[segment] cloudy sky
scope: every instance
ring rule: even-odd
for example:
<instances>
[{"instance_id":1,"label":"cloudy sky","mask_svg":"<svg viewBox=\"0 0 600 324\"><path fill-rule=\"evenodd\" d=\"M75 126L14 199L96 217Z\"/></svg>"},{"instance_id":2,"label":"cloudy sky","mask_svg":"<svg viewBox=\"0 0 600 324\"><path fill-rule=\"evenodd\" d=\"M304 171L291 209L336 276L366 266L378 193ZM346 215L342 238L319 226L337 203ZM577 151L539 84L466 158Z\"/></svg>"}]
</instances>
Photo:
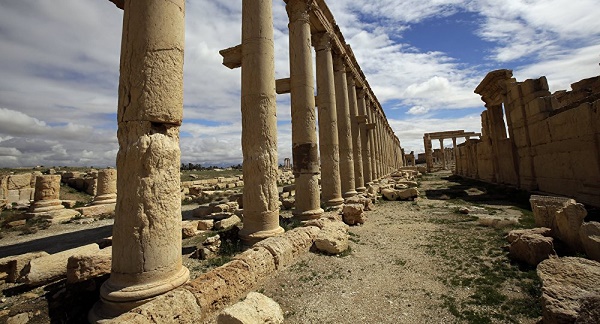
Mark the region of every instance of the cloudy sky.
<instances>
[{"instance_id":1,"label":"cloudy sky","mask_svg":"<svg viewBox=\"0 0 600 324\"><path fill-rule=\"evenodd\" d=\"M473 90L489 70L504 68L512 69L518 81L547 75L552 91L569 88L570 83L600 74L600 6L597 0L329 0L329 5L370 84L383 106L390 123L407 151L422 151L422 134L428 132L461 129L479 132L482 103ZM117 150L116 131L117 95L122 12L107 0L0 0L0 167L44 165L97 166L114 165ZM182 162L209 164L236 164L241 162L240 131L240 70L230 70L221 65L219 50L239 44L241 35L241 0L187 0L186 25L184 122L181 129ZM276 43L276 78L289 77L287 19L283 1L274 0L274 19ZM278 96L279 158L291 157L291 129L289 95Z\"/></svg>"}]
</instances>

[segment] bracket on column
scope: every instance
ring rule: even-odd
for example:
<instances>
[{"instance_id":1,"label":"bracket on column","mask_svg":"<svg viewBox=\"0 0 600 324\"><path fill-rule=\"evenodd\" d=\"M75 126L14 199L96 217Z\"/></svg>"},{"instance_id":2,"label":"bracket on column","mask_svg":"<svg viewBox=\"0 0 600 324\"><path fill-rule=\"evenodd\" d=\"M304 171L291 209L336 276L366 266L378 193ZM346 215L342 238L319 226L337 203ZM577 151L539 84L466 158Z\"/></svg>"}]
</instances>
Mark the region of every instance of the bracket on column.
<instances>
[{"instance_id":1,"label":"bracket on column","mask_svg":"<svg viewBox=\"0 0 600 324\"><path fill-rule=\"evenodd\" d=\"M241 67L242 61L242 44L222 50L218 53L223 57L223 65L231 69L233 69Z\"/></svg>"},{"instance_id":2,"label":"bracket on column","mask_svg":"<svg viewBox=\"0 0 600 324\"><path fill-rule=\"evenodd\" d=\"M369 130L374 130L376 127L376 123L367 123L366 125L366 129Z\"/></svg>"},{"instance_id":3,"label":"bracket on column","mask_svg":"<svg viewBox=\"0 0 600 324\"><path fill-rule=\"evenodd\" d=\"M367 115L360 115L356 116L356 119L358 123L366 123L367 119L368 119Z\"/></svg>"},{"instance_id":4,"label":"bracket on column","mask_svg":"<svg viewBox=\"0 0 600 324\"><path fill-rule=\"evenodd\" d=\"M277 79L276 82L276 93L279 94L286 94L291 92L291 79L289 78L283 78L281 79Z\"/></svg>"}]
</instances>

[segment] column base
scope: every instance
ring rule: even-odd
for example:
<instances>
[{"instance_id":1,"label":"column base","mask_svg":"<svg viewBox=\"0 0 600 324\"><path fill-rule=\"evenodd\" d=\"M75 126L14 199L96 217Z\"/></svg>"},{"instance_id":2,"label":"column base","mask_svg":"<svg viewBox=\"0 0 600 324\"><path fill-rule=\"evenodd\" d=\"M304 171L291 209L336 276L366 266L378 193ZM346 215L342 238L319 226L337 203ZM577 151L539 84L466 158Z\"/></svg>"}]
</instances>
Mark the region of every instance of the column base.
<instances>
[{"instance_id":1,"label":"column base","mask_svg":"<svg viewBox=\"0 0 600 324\"><path fill-rule=\"evenodd\" d=\"M278 227L272 230L268 230L255 232L247 234L245 234L243 228L238 234L244 245L251 246L258 242L270 237L278 235L283 233L286 231L282 227L278 226Z\"/></svg>"},{"instance_id":2,"label":"column base","mask_svg":"<svg viewBox=\"0 0 600 324\"><path fill-rule=\"evenodd\" d=\"M362 193L366 191L366 187L363 186L363 187L356 188L356 190L358 193Z\"/></svg>"},{"instance_id":3,"label":"column base","mask_svg":"<svg viewBox=\"0 0 600 324\"><path fill-rule=\"evenodd\" d=\"M340 197L338 198L334 198L329 200L325 202L325 205L328 207L333 207L338 206L343 204L344 200L344 199Z\"/></svg>"},{"instance_id":4,"label":"column base","mask_svg":"<svg viewBox=\"0 0 600 324\"><path fill-rule=\"evenodd\" d=\"M102 286L100 290L100 299L93 307L88 314L88 321L91 323L101 323L105 320L109 320L129 311L134 308L144 304L158 296L179 287L188 281L189 277L189 270L182 266L180 270L167 278L145 284L120 287L117 285L113 285L110 278Z\"/></svg>"},{"instance_id":5,"label":"column base","mask_svg":"<svg viewBox=\"0 0 600 324\"><path fill-rule=\"evenodd\" d=\"M295 218L301 221L305 220L316 219L320 218L323 214L324 210L320 208L318 208L318 209L300 212L296 212L295 209L292 213L294 218Z\"/></svg>"},{"instance_id":6,"label":"column base","mask_svg":"<svg viewBox=\"0 0 600 324\"><path fill-rule=\"evenodd\" d=\"M359 193L355 190L352 190L347 192L342 195L343 198L347 198L356 196Z\"/></svg>"}]
</instances>

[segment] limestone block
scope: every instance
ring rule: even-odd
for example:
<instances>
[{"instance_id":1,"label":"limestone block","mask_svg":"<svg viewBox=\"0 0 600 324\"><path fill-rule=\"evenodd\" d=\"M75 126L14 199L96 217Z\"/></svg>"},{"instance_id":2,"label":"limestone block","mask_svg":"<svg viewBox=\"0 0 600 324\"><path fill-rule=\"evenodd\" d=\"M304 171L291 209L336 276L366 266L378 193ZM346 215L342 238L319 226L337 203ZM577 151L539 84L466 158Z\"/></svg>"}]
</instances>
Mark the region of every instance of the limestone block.
<instances>
[{"instance_id":1,"label":"limestone block","mask_svg":"<svg viewBox=\"0 0 600 324\"><path fill-rule=\"evenodd\" d=\"M202 205L193 210L193 216L198 218L202 218L208 216L212 211L212 207L210 206L206 206Z\"/></svg>"},{"instance_id":2,"label":"limestone block","mask_svg":"<svg viewBox=\"0 0 600 324\"><path fill-rule=\"evenodd\" d=\"M30 201L34 199L35 188L25 188L19 190L19 200L24 201Z\"/></svg>"},{"instance_id":3,"label":"limestone block","mask_svg":"<svg viewBox=\"0 0 600 324\"><path fill-rule=\"evenodd\" d=\"M198 222L196 221L182 221L182 238L184 239L196 236L199 233L198 228Z\"/></svg>"},{"instance_id":4,"label":"limestone block","mask_svg":"<svg viewBox=\"0 0 600 324\"><path fill-rule=\"evenodd\" d=\"M224 203L220 203L220 204L213 205L212 209L212 213L230 212L230 207L228 204Z\"/></svg>"},{"instance_id":5,"label":"limestone block","mask_svg":"<svg viewBox=\"0 0 600 324\"><path fill-rule=\"evenodd\" d=\"M583 223L580 229L580 237L584 250L588 257L596 261L600 261L600 222L587 222Z\"/></svg>"},{"instance_id":6,"label":"limestone block","mask_svg":"<svg viewBox=\"0 0 600 324\"><path fill-rule=\"evenodd\" d=\"M401 185L405 185L409 188L414 188L418 187L418 183L415 181L398 181L395 183Z\"/></svg>"},{"instance_id":7,"label":"limestone block","mask_svg":"<svg viewBox=\"0 0 600 324\"><path fill-rule=\"evenodd\" d=\"M543 319L544 323L575 323L580 316L579 312L589 295L600 295L600 263L595 261L573 257L565 257L563 258L551 258L540 263L537 268L537 273L542 282L542 303Z\"/></svg>"},{"instance_id":8,"label":"limestone block","mask_svg":"<svg viewBox=\"0 0 600 324\"><path fill-rule=\"evenodd\" d=\"M38 285L47 283L60 278L66 276L68 259L70 257L77 254L96 254L99 250L99 246L95 243L49 255L33 259L25 267L22 272L22 276L19 281L23 282L29 285Z\"/></svg>"},{"instance_id":9,"label":"limestone block","mask_svg":"<svg viewBox=\"0 0 600 324\"><path fill-rule=\"evenodd\" d=\"M29 323L31 313L27 312L23 313L20 313L10 317L7 319L6 324L25 324Z\"/></svg>"},{"instance_id":10,"label":"limestone block","mask_svg":"<svg viewBox=\"0 0 600 324\"><path fill-rule=\"evenodd\" d=\"M295 198L285 198L287 199L282 199L282 206L285 210L289 210L293 208L294 208L295 204Z\"/></svg>"},{"instance_id":11,"label":"limestone block","mask_svg":"<svg viewBox=\"0 0 600 324\"><path fill-rule=\"evenodd\" d=\"M19 190L8 190L7 193L7 203L10 204L15 203L20 201L20 199Z\"/></svg>"},{"instance_id":12,"label":"limestone block","mask_svg":"<svg viewBox=\"0 0 600 324\"><path fill-rule=\"evenodd\" d=\"M558 230L555 219L557 210L569 204L576 204L574 200L568 198L533 195L530 198L530 202L534 216L536 226L549 228L553 231L553 235Z\"/></svg>"},{"instance_id":13,"label":"limestone block","mask_svg":"<svg viewBox=\"0 0 600 324\"><path fill-rule=\"evenodd\" d=\"M244 301L235 304L223 310L217 317L217 324L242 324L265 323L279 324L284 322L283 312L280 306L273 300L259 293L254 292L250 292Z\"/></svg>"},{"instance_id":14,"label":"limestone block","mask_svg":"<svg viewBox=\"0 0 600 324\"><path fill-rule=\"evenodd\" d=\"M293 229L283 234L283 236L291 242L293 248L292 253L295 259L296 258L303 254L308 252L313 244L317 234L318 234L319 230L317 227L310 226L306 226Z\"/></svg>"},{"instance_id":15,"label":"limestone block","mask_svg":"<svg viewBox=\"0 0 600 324\"><path fill-rule=\"evenodd\" d=\"M570 204L565 207L557 210L555 219L558 231L555 236L565 243L571 248L576 251L583 251L583 246L581 242L579 230L583 223L583 219L587 216L587 212L585 208L582 204Z\"/></svg>"},{"instance_id":16,"label":"limestone block","mask_svg":"<svg viewBox=\"0 0 600 324\"><path fill-rule=\"evenodd\" d=\"M349 240L347 230L343 230L339 227L329 226L331 227L325 227L320 231L315 240L315 245L318 250L330 254L338 254L347 250L349 246Z\"/></svg>"},{"instance_id":17,"label":"limestone block","mask_svg":"<svg viewBox=\"0 0 600 324\"><path fill-rule=\"evenodd\" d=\"M184 288L193 293L197 300L198 304L203 311L211 312L221 308L242 296L247 291L256 283L257 278L251 267L243 261L238 260L234 260L201 275L200 276L184 285Z\"/></svg>"},{"instance_id":18,"label":"limestone block","mask_svg":"<svg viewBox=\"0 0 600 324\"><path fill-rule=\"evenodd\" d=\"M106 214L114 213L115 211L116 205L114 202L113 204L109 204L93 205L84 207L76 208L75 210L79 212L82 216L87 217L92 217L101 215Z\"/></svg>"},{"instance_id":19,"label":"limestone block","mask_svg":"<svg viewBox=\"0 0 600 324\"><path fill-rule=\"evenodd\" d=\"M405 200L417 198L419 196L419 192L418 189L414 188L408 188L410 189L396 190L396 191L398 198L398 199Z\"/></svg>"},{"instance_id":20,"label":"limestone block","mask_svg":"<svg viewBox=\"0 0 600 324\"><path fill-rule=\"evenodd\" d=\"M393 189L385 188L387 189L382 189L381 192L382 195L386 200L393 201L397 200L398 198L397 190Z\"/></svg>"},{"instance_id":21,"label":"limestone block","mask_svg":"<svg viewBox=\"0 0 600 324\"><path fill-rule=\"evenodd\" d=\"M509 232L507 236L507 242L512 243L516 240L521 236L525 234L538 234L543 236L550 237L551 231L549 228L542 227L542 228L525 229L517 230L513 230Z\"/></svg>"},{"instance_id":22,"label":"limestone block","mask_svg":"<svg viewBox=\"0 0 600 324\"><path fill-rule=\"evenodd\" d=\"M366 211L370 211L374 210L373 200L369 198L362 195L356 195L345 199L344 203L347 204L362 204L363 206L363 210Z\"/></svg>"},{"instance_id":23,"label":"limestone block","mask_svg":"<svg viewBox=\"0 0 600 324\"><path fill-rule=\"evenodd\" d=\"M102 276L110 273L111 271L112 247L108 247L94 254L79 254L69 257L67 263L67 283L73 283L80 282Z\"/></svg>"},{"instance_id":24,"label":"limestone block","mask_svg":"<svg viewBox=\"0 0 600 324\"><path fill-rule=\"evenodd\" d=\"M239 260L246 263L251 269L257 279L258 280L266 278L272 275L276 271L276 267L275 260L272 254L266 248L262 247L252 247L251 249L247 250L240 254L234 257L235 260Z\"/></svg>"},{"instance_id":25,"label":"limestone block","mask_svg":"<svg viewBox=\"0 0 600 324\"><path fill-rule=\"evenodd\" d=\"M259 242L254 245L256 247L262 247L268 250L272 255L275 261L276 269L282 269L293 264L295 260L294 259L294 248L291 242L286 238L282 236L276 236L265 239Z\"/></svg>"},{"instance_id":26,"label":"limestone block","mask_svg":"<svg viewBox=\"0 0 600 324\"><path fill-rule=\"evenodd\" d=\"M36 215L37 217L48 220L53 224L58 224L62 222L70 220L75 217L82 216L78 211L70 209L59 209L41 213Z\"/></svg>"},{"instance_id":27,"label":"limestone block","mask_svg":"<svg viewBox=\"0 0 600 324\"><path fill-rule=\"evenodd\" d=\"M522 234L516 240L512 242L509 248L509 257L514 260L524 262L530 265L535 266L545 259L549 258L550 255L556 255L553 244L553 238L543 236L539 234Z\"/></svg>"},{"instance_id":28,"label":"limestone block","mask_svg":"<svg viewBox=\"0 0 600 324\"><path fill-rule=\"evenodd\" d=\"M241 219L236 215L234 215L228 218L224 219L223 219L214 223L214 228L215 230L219 230L228 228L232 227L241 222Z\"/></svg>"},{"instance_id":29,"label":"limestone block","mask_svg":"<svg viewBox=\"0 0 600 324\"><path fill-rule=\"evenodd\" d=\"M214 226L214 220L210 219L208 220L199 220L197 223L197 230L202 230L200 231L208 230L212 230Z\"/></svg>"},{"instance_id":30,"label":"limestone block","mask_svg":"<svg viewBox=\"0 0 600 324\"><path fill-rule=\"evenodd\" d=\"M11 256L0 259L0 270L7 273L7 282L15 283L21 277L21 273L23 269L28 265L31 260L45 256L49 255L47 252L42 251L38 252L34 252L26 253L21 255Z\"/></svg>"},{"instance_id":31,"label":"limestone block","mask_svg":"<svg viewBox=\"0 0 600 324\"><path fill-rule=\"evenodd\" d=\"M364 205L360 204L345 204L342 210L342 218L344 222L349 225L363 224L366 220L366 216L363 211Z\"/></svg>"},{"instance_id":32,"label":"limestone block","mask_svg":"<svg viewBox=\"0 0 600 324\"><path fill-rule=\"evenodd\" d=\"M193 293L183 288L178 288L157 297L149 302L135 308L130 311L112 319L103 321L102 324L121 324L125 323L130 324L187 324L202 323L203 310L197 303L196 298Z\"/></svg>"},{"instance_id":33,"label":"limestone block","mask_svg":"<svg viewBox=\"0 0 600 324\"><path fill-rule=\"evenodd\" d=\"M61 204L66 208L73 208L77 203L77 201L75 200L61 200Z\"/></svg>"},{"instance_id":34,"label":"limestone block","mask_svg":"<svg viewBox=\"0 0 600 324\"><path fill-rule=\"evenodd\" d=\"M7 190L16 190L28 188L31 188L32 176L31 174L19 174L17 175L9 175L7 179Z\"/></svg>"}]
</instances>

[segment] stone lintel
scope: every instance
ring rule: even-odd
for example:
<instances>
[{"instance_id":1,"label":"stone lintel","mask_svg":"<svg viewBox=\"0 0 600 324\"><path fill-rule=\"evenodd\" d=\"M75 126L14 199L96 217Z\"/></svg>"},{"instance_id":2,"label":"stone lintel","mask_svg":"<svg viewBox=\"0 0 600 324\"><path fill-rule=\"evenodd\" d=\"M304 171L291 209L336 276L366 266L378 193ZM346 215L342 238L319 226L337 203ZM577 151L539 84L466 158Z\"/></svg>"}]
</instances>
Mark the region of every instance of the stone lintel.
<instances>
[{"instance_id":1,"label":"stone lintel","mask_svg":"<svg viewBox=\"0 0 600 324\"><path fill-rule=\"evenodd\" d=\"M241 67L242 61L242 44L219 51L219 53L223 58L223 65L231 69L233 69Z\"/></svg>"},{"instance_id":2,"label":"stone lintel","mask_svg":"<svg viewBox=\"0 0 600 324\"><path fill-rule=\"evenodd\" d=\"M286 94L291 92L291 79L289 78L284 78L276 80L276 93L279 94Z\"/></svg>"}]
</instances>

